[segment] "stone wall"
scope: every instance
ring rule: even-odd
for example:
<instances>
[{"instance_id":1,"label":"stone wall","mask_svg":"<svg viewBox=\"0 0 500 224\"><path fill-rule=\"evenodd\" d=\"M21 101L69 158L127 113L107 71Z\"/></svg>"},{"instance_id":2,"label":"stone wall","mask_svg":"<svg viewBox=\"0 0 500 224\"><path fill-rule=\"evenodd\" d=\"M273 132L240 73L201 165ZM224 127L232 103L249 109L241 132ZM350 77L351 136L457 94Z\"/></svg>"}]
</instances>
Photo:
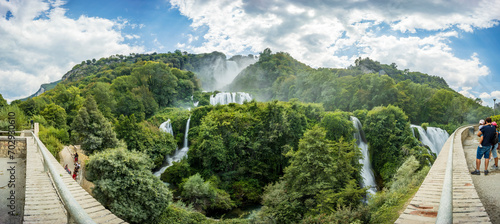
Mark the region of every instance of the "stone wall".
<instances>
[{"instance_id":1,"label":"stone wall","mask_svg":"<svg viewBox=\"0 0 500 224\"><path fill-rule=\"evenodd\" d=\"M14 150L15 155L15 158L26 158L26 138L24 137L15 136L16 138L15 144L16 146ZM8 137L6 136L0 136L0 157L2 157L6 158L9 156L8 154L9 148L8 150L9 142Z\"/></svg>"}]
</instances>

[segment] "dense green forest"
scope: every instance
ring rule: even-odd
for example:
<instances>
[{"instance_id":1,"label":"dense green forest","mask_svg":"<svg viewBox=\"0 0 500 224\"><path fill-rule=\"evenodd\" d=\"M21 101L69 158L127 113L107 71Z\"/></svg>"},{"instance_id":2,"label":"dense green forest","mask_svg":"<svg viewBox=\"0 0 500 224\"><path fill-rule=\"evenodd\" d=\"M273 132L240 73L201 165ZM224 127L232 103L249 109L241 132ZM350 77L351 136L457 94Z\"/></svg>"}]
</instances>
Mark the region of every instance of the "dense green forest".
<instances>
[{"instance_id":1,"label":"dense green forest","mask_svg":"<svg viewBox=\"0 0 500 224\"><path fill-rule=\"evenodd\" d=\"M408 116L412 123L420 124L426 122L445 125L450 124L475 123L478 117L484 117L492 114L491 108L483 107L479 104L479 99L470 99L449 88L442 78L421 73L398 70L396 64L384 65L369 59L357 59L354 65L346 69L319 68L314 69L292 58L289 54L282 52L274 54L267 48L261 55L258 62L251 65L237 76L229 88L232 91L244 91L253 94L254 98L262 101L275 100L287 101L295 97L304 102L322 103L325 109L329 111L339 110L346 111L354 111L360 109L371 109L375 107L393 105L402 109ZM447 128L451 130L455 128Z\"/></svg>"},{"instance_id":2,"label":"dense green forest","mask_svg":"<svg viewBox=\"0 0 500 224\"><path fill-rule=\"evenodd\" d=\"M443 78L406 70L398 70L395 64L385 65L367 58L356 59L353 66L344 69L322 68L314 69L294 59L285 52L273 53L268 48L260 54L258 61L242 71L228 88L232 91L247 91L257 99L243 104L210 105L209 98L214 92L202 92L214 84L214 71L208 72L203 69L218 60L226 60L226 56L218 52L206 54L189 54L185 52L120 55L85 61L73 67L54 88L27 100L16 100L9 105L0 97L0 128L6 128L8 111L16 111L20 130L30 119L40 123L40 138L55 157L65 144L79 144L90 158L86 165L87 178L94 183L93 196L122 219L133 223L391 223L397 218L399 209L416 190L427 173L436 156L413 136L409 125L425 123L452 131L460 125L475 122L494 113L492 109L480 105L480 99L469 99L450 89ZM367 188L361 188L360 163L361 153L353 137L355 129L349 116L356 116L362 123L370 148L370 155L378 184L378 194L366 199ZM166 157L182 146L187 121L190 117L188 157L173 164L158 178L152 174L152 170L159 168ZM261 209L249 218L228 219L221 215L230 210L253 205L261 205ZM167 119L171 120L174 136L160 131L158 126ZM231 57L237 62L251 55Z\"/></svg>"}]
</instances>

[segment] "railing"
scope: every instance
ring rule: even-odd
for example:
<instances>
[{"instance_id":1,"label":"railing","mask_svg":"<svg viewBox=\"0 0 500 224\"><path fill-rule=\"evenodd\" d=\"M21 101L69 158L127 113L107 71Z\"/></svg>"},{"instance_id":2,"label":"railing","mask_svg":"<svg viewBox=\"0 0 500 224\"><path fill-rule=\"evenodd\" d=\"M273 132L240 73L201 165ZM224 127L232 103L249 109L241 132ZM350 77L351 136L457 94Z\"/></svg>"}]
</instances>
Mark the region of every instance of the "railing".
<instances>
[{"instance_id":1,"label":"railing","mask_svg":"<svg viewBox=\"0 0 500 224\"><path fill-rule=\"evenodd\" d=\"M469 127L469 135L474 135L474 130L472 127L472 133L470 125L465 125L467 126L462 126L458 128L454 132L451 137L450 147L448 155L448 159L442 191L438 213L436 219L436 223L453 223L453 152L455 136L457 131L463 128ZM461 131L465 132L464 130Z\"/></svg>"},{"instance_id":2,"label":"railing","mask_svg":"<svg viewBox=\"0 0 500 224\"><path fill-rule=\"evenodd\" d=\"M452 135L451 138L450 146L448 155L448 159L446 168L445 175L439 207L437 215L436 223L440 224L449 223L453 223L453 152L454 140L457 129Z\"/></svg>"},{"instance_id":3,"label":"railing","mask_svg":"<svg viewBox=\"0 0 500 224\"><path fill-rule=\"evenodd\" d=\"M14 133L18 134L25 133L32 133L32 131L30 130L26 130L22 131L15 131ZM0 131L0 136L8 136L9 133L12 133L9 131ZM7 134L7 135L3 135L3 134ZM15 135L18 136L20 135Z\"/></svg>"},{"instance_id":4,"label":"railing","mask_svg":"<svg viewBox=\"0 0 500 224\"><path fill-rule=\"evenodd\" d=\"M53 182L56 187L58 192L64 203L64 205L68 213L68 224L72 218L77 224L95 224L95 223L75 199L71 194L69 190L64 183L61 177L54 166L50 161L49 152L48 150L35 134L32 131L31 133L37 144L37 147L43 156L43 160L44 166L50 173Z\"/></svg>"}]
</instances>

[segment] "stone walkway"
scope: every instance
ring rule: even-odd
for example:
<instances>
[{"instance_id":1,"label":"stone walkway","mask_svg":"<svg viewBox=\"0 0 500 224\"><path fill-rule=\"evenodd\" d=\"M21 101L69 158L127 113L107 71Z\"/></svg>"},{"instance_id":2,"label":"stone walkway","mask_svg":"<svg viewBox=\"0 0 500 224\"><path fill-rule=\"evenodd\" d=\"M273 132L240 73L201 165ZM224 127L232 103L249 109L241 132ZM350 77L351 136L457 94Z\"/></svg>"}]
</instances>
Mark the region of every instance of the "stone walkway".
<instances>
[{"instance_id":1,"label":"stone walkway","mask_svg":"<svg viewBox=\"0 0 500 224\"><path fill-rule=\"evenodd\" d=\"M490 218L492 223L500 223L500 170L492 170L492 166L495 162L490 160L489 169L490 172L488 176L484 176L484 159L482 159L481 164L481 175L472 175L472 179L474 183L475 188L479 197L485 208ZM468 138L464 142L464 147L465 155L467 159L467 163L468 171L472 172L475 168L475 162L477 147L479 143L478 141L478 137L474 135Z\"/></svg>"}]
</instances>

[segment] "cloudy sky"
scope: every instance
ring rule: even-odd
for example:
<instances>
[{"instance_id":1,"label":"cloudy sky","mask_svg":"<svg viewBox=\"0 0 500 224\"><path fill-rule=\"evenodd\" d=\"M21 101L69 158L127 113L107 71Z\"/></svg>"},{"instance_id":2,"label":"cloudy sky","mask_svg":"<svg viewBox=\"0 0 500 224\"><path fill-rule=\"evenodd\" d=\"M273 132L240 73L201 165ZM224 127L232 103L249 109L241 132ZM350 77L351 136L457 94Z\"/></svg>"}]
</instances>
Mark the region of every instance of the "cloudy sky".
<instances>
[{"instance_id":1,"label":"cloudy sky","mask_svg":"<svg viewBox=\"0 0 500 224\"><path fill-rule=\"evenodd\" d=\"M0 0L0 92L8 101L28 96L38 90L40 84L58 80L76 64L88 59L106 57L117 54L160 52L180 50L195 53L219 51L228 55L243 54L256 54L269 47L273 52L282 51L288 52L295 58L313 67L329 67L340 68L350 66L357 57L369 57L384 64L396 63L399 69L409 69L443 77L453 89L468 97L478 97L491 107L493 98L500 98L500 0L426 0L412 1L390 0L173 0L67 0Z\"/></svg>"}]
</instances>

